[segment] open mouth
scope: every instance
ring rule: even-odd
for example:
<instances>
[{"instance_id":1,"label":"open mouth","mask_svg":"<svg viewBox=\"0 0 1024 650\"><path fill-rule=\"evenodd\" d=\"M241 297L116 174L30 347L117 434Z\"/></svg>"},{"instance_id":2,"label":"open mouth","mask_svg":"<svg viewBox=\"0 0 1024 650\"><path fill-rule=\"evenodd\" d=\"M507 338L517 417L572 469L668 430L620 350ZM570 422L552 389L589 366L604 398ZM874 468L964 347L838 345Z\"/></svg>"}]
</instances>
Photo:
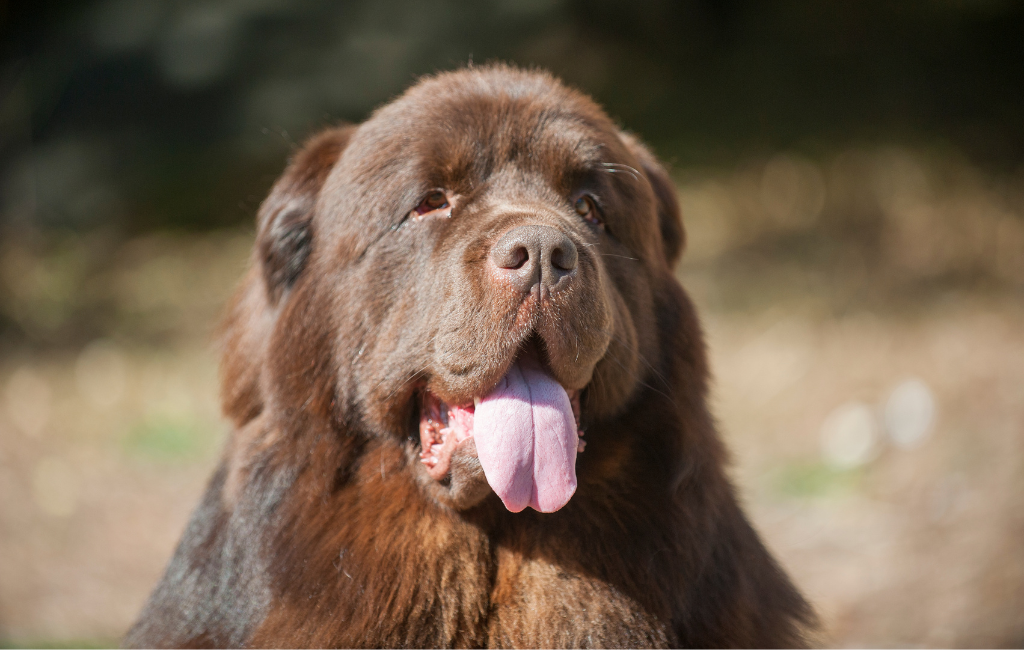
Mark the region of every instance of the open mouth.
<instances>
[{"instance_id":1,"label":"open mouth","mask_svg":"<svg viewBox=\"0 0 1024 650\"><path fill-rule=\"evenodd\" d=\"M567 391L555 380L534 355L523 355L516 360L495 388L485 395L475 397L473 404L449 405L425 389L421 394L419 428L421 447L420 457L430 477L442 481L450 472L452 456L460 445L473 437L486 480L511 512L519 512L528 506L542 512L552 512L564 506L576 490L575 459L586 443L581 440L579 390Z\"/></svg>"}]
</instances>

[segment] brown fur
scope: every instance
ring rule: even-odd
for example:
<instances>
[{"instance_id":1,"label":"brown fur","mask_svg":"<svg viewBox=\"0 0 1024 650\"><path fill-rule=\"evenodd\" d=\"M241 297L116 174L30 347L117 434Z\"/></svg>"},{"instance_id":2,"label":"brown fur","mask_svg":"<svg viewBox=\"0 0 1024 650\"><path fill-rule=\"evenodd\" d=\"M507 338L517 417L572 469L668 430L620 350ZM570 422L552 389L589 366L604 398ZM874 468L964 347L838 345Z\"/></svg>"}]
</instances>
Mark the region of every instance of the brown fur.
<instances>
[{"instance_id":1,"label":"brown fur","mask_svg":"<svg viewBox=\"0 0 1024 650\"><path fill-rule=\"evenodd\" d=\"M621 133L592 101L546 75L498 65L441 74L424 80L359 126L329 130L311 140L290 165L261 208L252 267L228 313L222 370L222 404L237 429L166 573L125 642L132 646L730 646L767 647L800 645L814 615L749 527L724 472L725 454L706 406L708 370L702 334L692 305L672 273L685 239L670 179L651 154L633 137ZM486 485L472 446L454 458L450 477L435 482L417 462L416 391L428 390L451 403L464 403L495 385L522 347L536 344L543 350L550 372L568 389L580 389L588 449L577 460L579 487L567 506L553 514L509 513ZM549 225L568 235L579 249L579 265L568 289L523 297L492 282L485 266L490 245L517 224ZM424 193L439 186L454 196L451 218L419 221L407 217ZM598 197L604 227L593 227L573 211L573 197L582 189Z\"/></svg>"}]
</instances>

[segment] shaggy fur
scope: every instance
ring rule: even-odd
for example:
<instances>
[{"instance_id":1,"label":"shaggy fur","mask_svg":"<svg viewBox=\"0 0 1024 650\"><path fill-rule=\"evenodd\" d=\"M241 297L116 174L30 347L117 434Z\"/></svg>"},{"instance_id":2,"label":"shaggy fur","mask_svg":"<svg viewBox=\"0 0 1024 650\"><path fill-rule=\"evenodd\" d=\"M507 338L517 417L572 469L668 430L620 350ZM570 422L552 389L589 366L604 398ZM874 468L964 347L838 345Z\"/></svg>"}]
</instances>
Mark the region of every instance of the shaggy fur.
<instances>
[{"instance_id":1,"label":"shaggy fur","mask_svg":"<svg viewBox=\"0 0 1024 650\"><path fill-rule=\"evenodd\" d=\"M476 646L626 646L771 647L801 645L814 615L748 524L724 471L726 455L706 406L708 370L702 334L692 304L672 273L685 240L675 195L666 172L638 141L620 131L593 101L546 75L498 65L472 68L426 78L358 126L329 129L300 150L261 208L252 265L227 316L222 373L223 408L235 427L221 463L160 583L124 642L130 646ZM579 390L587 449L577 457L578 489L567 505L556 513L508 512L487 485L472 445L458 451L445 478L433 480L419 461L418 403L425 390L454 405L490 391L526 347L540 351L549 373L569 391ZM575 269L561 289L514 291L496 281L487 257L498 238L521 225L544 225L567 235L579 253ZM451 199L450 213L420 217L415 209L435 187ZM579 196L592 197L600 221L583 219L573 208Z\"/></svg>"}]
</instances>

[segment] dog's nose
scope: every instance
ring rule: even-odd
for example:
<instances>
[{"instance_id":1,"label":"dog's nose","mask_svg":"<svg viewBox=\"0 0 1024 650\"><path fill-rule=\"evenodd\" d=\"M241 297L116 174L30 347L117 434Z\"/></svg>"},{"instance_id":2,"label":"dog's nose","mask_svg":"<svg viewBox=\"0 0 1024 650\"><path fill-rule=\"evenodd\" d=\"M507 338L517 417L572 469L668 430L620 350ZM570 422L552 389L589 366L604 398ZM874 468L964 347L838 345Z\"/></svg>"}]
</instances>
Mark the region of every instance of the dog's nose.
<instances>
[{"instance_id":1,"label":"dog's nose","mask_svg":"<svg viewBox=\"0 0 1024 650\"><path fill-rule=\"evenodd\" d=\"M577 265L578 253L573 241L564 233L553 227L537 225L515 227L506 233L491 247L489 256L498 273L510 280L524 292L529 292L535 284L548 289L554 288L564 277L571 276Z\"/></svg>"}]
</instances>

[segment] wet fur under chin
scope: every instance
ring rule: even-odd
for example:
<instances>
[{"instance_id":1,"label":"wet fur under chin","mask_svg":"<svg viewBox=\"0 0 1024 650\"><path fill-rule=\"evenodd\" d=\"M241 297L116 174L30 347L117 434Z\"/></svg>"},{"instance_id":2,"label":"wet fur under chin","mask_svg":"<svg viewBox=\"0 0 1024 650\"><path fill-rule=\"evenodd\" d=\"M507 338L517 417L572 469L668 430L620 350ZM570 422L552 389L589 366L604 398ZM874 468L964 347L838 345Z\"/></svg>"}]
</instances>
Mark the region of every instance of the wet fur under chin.
<instances>
[{"instance_id":1,"label":"wet fur under chin","mask_svg":"<svg viewBox=\"0 0 1024 650\"><path fill-rule=\"evenodd\" d=\"M222 460L162 579L123 644L141 647L504 647L780 647L804 645L814 614L761 542L740 508L725 471L726 454L707 408L707 362L702 333L693 306L672 272L685 241L670 180L653 156L632 137L621 133L594 103L546 75L498 65L472 68L428 78L360 126L330 130L312 139L296 156L261 208L253 265L229 310L225 327L222 402L235 427ZM464 310L443 328L432 319L446 301L492 298L487 304L510 305L509 296L476 295L482 285L451 280L472 264L487 233L455 218L392 229L387 214L406 214L421 190L447 182L441 173L421 179L410 160L469 175L472 164L445 167L441 146L463 147L466 159L537 165L529 174L501 174L501 164L481 167L493 175L476 184L498 195L529 194L542 203L555 192L528 183L563 178L571 147L558 144L581 130L639 176L609 175L608 232L599 241L613 256L580 249L588 284L544 307L563 319L533 318L520 332L514 323L472 320L499 313ZM480 386L501 377L522 342L535 335L556 343L580 337L585 372L571 372L569 346L550 350L552 372L580 387L588 448L577 459L578 490L565 507L553 514L507 512L485 481L472 436L455 447L442 481L424 471L412 404L418 390L467 405ZM529 140L539 118L573 117L537 143ZM466 214L483 223L492 209L464 190ZM583 225L565 222L576 238L597 237ZM485 339L486 332L515 332L516 341ZM550 219L572 218L570 203L561 214L551 208ZM427 349L451 362L447 367L425 357ZM492 357L492 366L452 365ZM432 139L437 124L449 129L443 140ZM463 132L475 123L488 137ZM515 219L497 214L495 229ZM592 302L591 320L578 320Z\"/></svg>"}]
</instances>

